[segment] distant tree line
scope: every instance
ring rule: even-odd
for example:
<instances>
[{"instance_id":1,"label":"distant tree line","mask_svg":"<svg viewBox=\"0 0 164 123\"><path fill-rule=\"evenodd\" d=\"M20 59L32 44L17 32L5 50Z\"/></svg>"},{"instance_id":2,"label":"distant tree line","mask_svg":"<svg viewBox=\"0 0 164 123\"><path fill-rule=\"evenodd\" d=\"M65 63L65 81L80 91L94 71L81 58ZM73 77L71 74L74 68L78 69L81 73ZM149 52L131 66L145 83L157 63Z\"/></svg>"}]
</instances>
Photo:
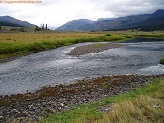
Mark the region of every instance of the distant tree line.
<instances>
[{"instance_id":1,"label":"distant tree line","mask_svg":"<svg viewBox=\"0 0 164 123\"><path fill-rule=\"evenodd\" d=\"M22 28L11 28L10 31L15 31L26 32L26 29Z\"/></svg>"},{"instance_id":2,"label":"distant tree line","mask_svg":"<svg viewBox=\"0 0 164 123\"><path fill-rule=\"evenodd\" d=\"M15 27L6 29L8 28L6 27L4 27L0 26L0 31L5 31L3 32L11 31L15 31L26 32L26 29L22 27Z\"/></svg>"},{"instance_id":3,"label":"distant tree line","mask_svg":"<svg viewBox=\"0 0 164 123\"><path fill-rule=\"evenodd\" d=\"M47 24L41 24L40 27L36 26L35 31L48 30L48 28Z\"/></svg>"}]
</instances>

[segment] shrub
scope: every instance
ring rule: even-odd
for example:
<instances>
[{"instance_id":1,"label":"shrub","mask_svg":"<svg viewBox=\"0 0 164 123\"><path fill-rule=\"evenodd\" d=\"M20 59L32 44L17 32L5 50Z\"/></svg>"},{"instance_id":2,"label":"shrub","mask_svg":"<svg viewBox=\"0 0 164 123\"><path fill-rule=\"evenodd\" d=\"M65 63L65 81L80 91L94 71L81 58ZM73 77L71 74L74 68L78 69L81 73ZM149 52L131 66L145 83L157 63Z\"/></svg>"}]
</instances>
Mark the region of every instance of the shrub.
<instances>
[{"instance_id":1,"label":"shrub","mask_svg":"<svg viewBox=\"0 0 164 123\"><path fill-rule=\"evenodd\" d=\"M112 36L112 34L107 34L104 36Z\"/></svg>"},{"instance_id":2,"label":"shrub","mask_svg":"<svg viewBox=\"0 0 164 123\"><path fill-rule=\"evenodd\" d=\"M164 64L164 57L160 59L160 64Z\"/></svg>"}]
</instances>

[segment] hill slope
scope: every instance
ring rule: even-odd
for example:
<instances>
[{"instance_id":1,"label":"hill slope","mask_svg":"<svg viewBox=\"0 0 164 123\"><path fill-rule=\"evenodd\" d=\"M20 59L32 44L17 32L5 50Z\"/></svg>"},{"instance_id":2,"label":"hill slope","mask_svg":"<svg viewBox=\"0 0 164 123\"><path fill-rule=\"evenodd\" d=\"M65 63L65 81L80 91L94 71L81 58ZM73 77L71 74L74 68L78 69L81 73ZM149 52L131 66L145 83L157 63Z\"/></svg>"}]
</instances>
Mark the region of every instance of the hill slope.
<instances>
[{"instance_id":1,"label":"hill slope","mask_svg":"<svg viewBox=\"0 0 164 123\"><path fill-rule=\"evenodd\" d=\"M92 24L95 22L88 19L77 19L79 20L75 20L68 22L55 30L59 30L70 31L75 31L79 29L79 27L84 26L82 25Z\"/></svg>"}]
</instances>

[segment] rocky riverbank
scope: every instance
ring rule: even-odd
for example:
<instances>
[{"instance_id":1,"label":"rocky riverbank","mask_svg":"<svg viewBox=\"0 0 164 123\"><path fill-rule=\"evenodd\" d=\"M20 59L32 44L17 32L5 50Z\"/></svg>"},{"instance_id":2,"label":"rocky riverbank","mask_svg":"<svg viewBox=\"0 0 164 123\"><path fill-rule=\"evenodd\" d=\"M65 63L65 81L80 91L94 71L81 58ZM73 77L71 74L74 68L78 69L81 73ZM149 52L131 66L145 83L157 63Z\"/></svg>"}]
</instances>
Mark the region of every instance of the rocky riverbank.
<instances>
[{"instance_id":1,"label":"rocky riverbank","mask_svg":"<svg viewBox=\"0 0 164 123\"><path fill-rule=\"evenodd\" d=\"M72 49L70 53L67 53L67 55L77 56L86 54L90 53L94 53L103 52L105 50L117 48L119 48L126 45L121 44L111 43L95 43L93 44L86 45L82 46L79 46L73 49L73 51Z\"/></svg>"},{"instance_id":2,"label":"rocky riverbank","mask_svg":"<svg viewBox=\"0 0 164 123\"><path fill-rule=\"evenodd\" d=\"M9 122L25 123L29 122L31 123L35 123L40 119L41 119L45 116L52 113L55 113L70 109L76 105L83 104L103 99L103 98L112 96L128 92L126 91L137 89L135 88L140 88L143 84L152 82L153 79L162 78L164 78L164 75L151 76L133 75L122 75L118 76L106 76L93 79L91 79L81 80L76 83L68 85L58 85L54 87L45 87L40 90L39 90L34 93L21 94L9 96L1 96L0 99L0 123L11 123ZM104 107L100 107L100 110L103 111L107 108Z\"/></svg>"}]
</instances>

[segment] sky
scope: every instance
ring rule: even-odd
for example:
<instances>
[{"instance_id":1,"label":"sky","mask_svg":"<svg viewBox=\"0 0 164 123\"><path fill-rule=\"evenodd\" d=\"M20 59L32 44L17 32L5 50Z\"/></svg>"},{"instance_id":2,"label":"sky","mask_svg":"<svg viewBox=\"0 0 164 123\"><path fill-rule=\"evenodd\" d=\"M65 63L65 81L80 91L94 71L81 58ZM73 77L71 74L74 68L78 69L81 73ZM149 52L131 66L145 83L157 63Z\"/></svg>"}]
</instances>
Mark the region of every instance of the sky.
<instances>
[{"instance_id":1,"label":"sky","mask_svg":"<svg viewBox=\"0 0 164 123\"><path fill-rule=\"evenodd\" d=\"M154 12L158 9L163 9L164 7L164 0L0 0L0 16L4 16L7 15L23 21L27 21L31 23L35 24L39 26L43 23L48 25L50 27L58 27L69 21L79 19L86 18L84 19L96 20L99 18L114 18L126 16L130 15L145 14L149 14ZM23 1L27 2L30 1L36 2L40 1L43 3L16 3L8 4L10 1ZM5 3L7 1L8 3Z\"/></svg>"}]
</instances>

